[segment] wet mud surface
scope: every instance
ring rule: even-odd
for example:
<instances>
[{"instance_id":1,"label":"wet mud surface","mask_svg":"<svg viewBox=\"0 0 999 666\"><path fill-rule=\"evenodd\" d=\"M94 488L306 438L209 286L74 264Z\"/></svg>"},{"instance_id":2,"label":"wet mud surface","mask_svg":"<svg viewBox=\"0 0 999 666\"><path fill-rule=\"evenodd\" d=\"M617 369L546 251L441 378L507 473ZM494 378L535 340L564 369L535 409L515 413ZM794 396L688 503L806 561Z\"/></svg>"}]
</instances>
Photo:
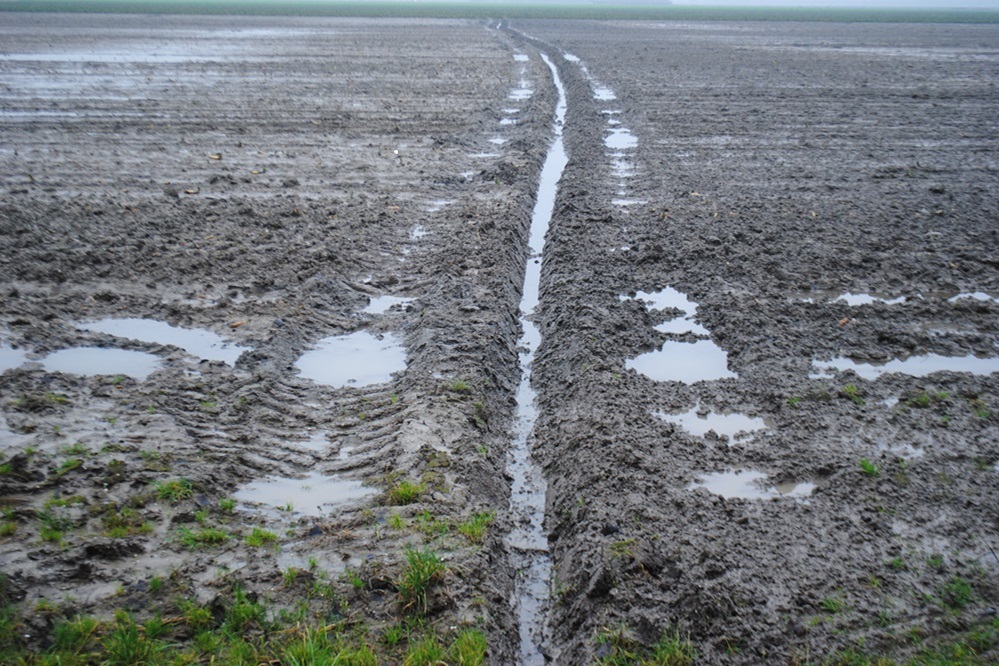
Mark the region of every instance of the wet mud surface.
<instances>
[{"instance_id":1,"label":"wet mud surface","mask_svg":"<svg viewBox=\"0 0 999 666\"><path fill-rule=\"evenodd\" d=\"M236 583L276 605L365 627L374 642L409 613L397 591L408 547L439 552L449 568L423 615L442 638L465 626L486 632L489 664L517 663L523 654L518 619L524 564L508 537L527 525L511 504L511 452L524 350L520 312L538 179L552 138L557 95L544 53L566 86L565 165L543 251L539 299L530 316L542 335L529 369L537 410L530 441L547 483L544 524L551 566L541 652L559 664L591 663L612 655L614 637L648 646L673 630L692 641L701 664L810 663L852 649L904 659L994 628L999 566L999 379L989 365L998 354L999 310L995 26L913 25L318 20L166 17L3 15L0 114L0 445L4 595L24 611L23 646L43 650L54 619L43 599L73 613L169 615L177 597L221 604ZM184 538L211 528L229 536L208 548ZM251 545L254 527L277 535L275 544ZM981 664L997 659L994 642L978 641ZM382 642L385 662L402 661L402 650ZM98 368L60 365L67 353ZM910 371L922 358L941 370ZM487 515L484 533L464 528ZM315 580L333 592L312 595Z\"/></svg>"}]
</instances>

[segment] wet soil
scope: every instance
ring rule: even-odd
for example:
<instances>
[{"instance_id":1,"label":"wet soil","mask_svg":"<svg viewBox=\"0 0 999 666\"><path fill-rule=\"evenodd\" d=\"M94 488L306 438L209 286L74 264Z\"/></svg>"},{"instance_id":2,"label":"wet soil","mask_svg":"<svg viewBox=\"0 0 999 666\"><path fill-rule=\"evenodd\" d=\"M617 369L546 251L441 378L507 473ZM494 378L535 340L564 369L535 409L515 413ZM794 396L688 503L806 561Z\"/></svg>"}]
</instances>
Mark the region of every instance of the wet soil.
<instances>
[{"instance_id":1,"label":"wet soil","mask_svg":"<svg viewBox=\"0 0 999 666\"><path fill-rule=\"evenodd\" d=\"M2 339L16 358L0 384L5 472L0 481L15 531L0 541L9 595L30 611L40 599L70 606L65 612L105 613L122 606L156 613L181 594L205 603L231 592L231 579L289 609L303 597L303 590L281 584L289 566L333 581L345 615L379 633L403 615L392 582L400 575L406 547L433 547L450 568L430 618L442 632L468 623L488 630L491 659L507 663L516 648L512 572L505 553L510 486L504 474L513 396L519 381L517 308L535 185L549 134L552 98L541 61L516 61L511 37L476 23L160 17L152 29L145 17L4 16L3 102ZM328 337L358 333L403 341L409 359L389 382L336 388L306 379L298 361ZM321 474L369 485L376 497L333 508L239 505L231 515L218 506L250 482ZM247 350L232 364L182 351L180 340L124 338L78 328L105 318L145 318L215 333ZM110 367L94 377L47 371L42 362L50 353L76 347L111 347L153 354L161 368L142 381ZM224 528L233 538L219 548L190 550L179 539L180 529ZM472 515L494 514L483 543L472 543L453 528ZM174 504L158 497L159 484L183 478L193 483L194 495ZM425 489L416 502L397 507L385 492L406 480ZM279 548L254 548L242 540L255 526L280 535ZM106 526L127 507L135 528L113 539ZM58 513L61 535L44 541L40 516ZM44 641L46 618L38 615L25 633ZM528 99L508 100L524 79L537 89ZM517 124L499 125L512 105L519 109ZM147 584L154 575L170 582L154 595ZM386 304L386 295L413 300ZM51 499L76 498L65 508ZM489 140L507 138L500 151Z\"/></svg>"},{"instance_id":2,"label":"wet soil","mask_svg":"<svg viewBox=\"0 0 999 666\"><path fill-rule=\"evenodd\" d=\"M553 625L562 663L585 663L608 652L592 637L622 627L646 645L672 627L692 637L704 663L817 663L841 649L903 657L924 651L995 614L997 559L997 375L939 372L923 378L891 373L871 382L849 371L814 380L812 361L847 357L873 363L925 354L995 357L998 312L992 302L952 298L956 293L997 290L997 148L994 118L999 57L994 26L758 24L542 23L515 23L518 28L572 56L562 69L570 94L566 141L571 157L557 204L543 278L546 313L535 375L542 384L538 437L549 476L548 519L555 565ZM669 288L685 293L736 377L692 382L654 381L627 362L671 342L679 365L704 336L661 333L656 326L685 314L682 310L656 311L627 296ZM694 408L762 417L770 426L748 439L694 435L654 413L684 413ZM728 499L698 487L706 475L738 470L767 474L757 489L815 483L807 498ZM638 139L623 188L601 137L623 125ZM836 298L846 292L906 296L904 303L850 306ZM959 580L971 584L974 601L957 605L950 594ZM612 205L620 195L638 202Z\"/></svg>"},{"instance_id":3,"label":"wet soil","mask_svg":"<svg viewBox=\"0 0 999 666\"><path fill-rule=\"evenodd\" d=\"M0 95L0 353L0 493L6 506L0 552L7 596L24 612L23 645L43 649L53 618L37 602L58 603L61 613L164 612L180 596L211 604L237 583L289 610L306 598L316 614L331 612L303 586L320 577L335 586L338 614L379 636L405 614L394 588L409 547L428 547L445 556L450 572L432 597L427 619L442 635L466 625L487 631L490 663L515 663L519 650L515 563L504 538L514 531L507 466L520 377L518 316L537 180L551 139L556 94L542 52L556 64L569 96L564 138L568 156L545 246L536 322L543 336L530 372L539 407L532 442L548 481L546 523L552 564L546 654L559 664L592 663L609 653L605 636L616 631L647 645L673 629L690 638L704 664L806 663L851 648L902 658L964 636L995 616L999 562L999 376L943 371L923 377L816 370L834 358L874 363L913 356L997 356L999 303L957 294L999 295L996 99L999 59L994 26L583 22L496 22L168 17L18 15L3 15ZM328 338L360 333L404 343L407 364L387 382L336 387L302 377L300 358ZM200 357L167 340L126 339L79 326L109 318L145 318L215 333L246 350L232 363ZM119 370L88 376L46 369L48 354L82 346L151 353L160 365L144 380ZM246 484L318 475L340 480L346 500L305 508L244 502ZM690 382L653 380L629 361L664 348L688 355L706 347L726 354L727 376ZM692 412L759 418L767 427L734 436L691 433L660 415ZM710 475L737 471L758 481L759 499L722 497L701 486ZM233 536L221 545L191 549L181 535L211 526ZM485 511L495 516L481 543L465 537L455 526ZM650 307L643 297L670 288L686 296L684 309ZM252 547L245 538L255 526L279 535L277 547ZM190 496L171 501L161 485L182 478L193 484ZM424 488L410 504L393 492L404 479ZM842 294L879 296L854 306ZM978 646L987 664L996 647Z\"/></svg>"}]
</instances>

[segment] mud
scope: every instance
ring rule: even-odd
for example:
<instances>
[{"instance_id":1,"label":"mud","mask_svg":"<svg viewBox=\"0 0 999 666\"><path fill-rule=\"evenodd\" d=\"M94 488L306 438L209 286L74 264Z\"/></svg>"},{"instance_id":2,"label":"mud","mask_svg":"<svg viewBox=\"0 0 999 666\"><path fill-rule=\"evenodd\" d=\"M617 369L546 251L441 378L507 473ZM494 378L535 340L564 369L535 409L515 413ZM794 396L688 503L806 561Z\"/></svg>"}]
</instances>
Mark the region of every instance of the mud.
<instances>
[{"instance_id":1,"label":"mud","mask_svg":"<svg viewBox=\"0 0 999 666\"><path fill-rule=\"evenodd\" d=\"M434 548L450 569L429 607L428 623L442 634L473 625L487 632L490 664L518 662L518 562L507 539L523 521L511 507L510 455L522 368L519 311L532 248L531 217L558 97L542 52L557 66L569 102L562 136L569 161L557 188L532 318L542 335L529 372L538 410L530 443L547 481L545 522L552 568L543 651L556 664L591 663L607 655L606 635L618 631L647 646L671 630L689 638L705 664L805 663L856 648L901 659L964 637L995 615L999 566L999 375L942 369L922 377L896 370L867 377L845 366L809 375L839 359L875 367L911 357L995 359L999 334L995 94L999 63L995 26L944 25L414 21L179 17L10 15L1 20L0 271L0 489L10 530L0 540L6 596L24 612L23 646L41 650L54 620L38 600L59 604L61 614L168 613L177 596L212 604L235 581L282 608L294 608L306 593L284 574L290 566L329 577L348 620L378 636L404 614L392 589L410 546ZM406 362L369 384L314 381L303 367L309 351L350 335L400 343ZM66 350L88 347L148 354L157 364L146 378L110 366L100 374L54 370L45 360ZM133 318L214 334L242 351L235 360L189 350L179 341L86 325ZM750 433L692 432L660 415L748 415L767 425ZM178 534L202 523L234 535L215 549L189 549ZM480 544L447 527L487 510L495 516ZM704 482L733 473L753 497L721 497ZM676 374L701 349L722 363L708 374ZM157 484L189 479L192 495L172 503ZM245 538L255 526L280 535L275 548L254 547ZM301 501L254 491L266 482L287 484ZM411 504L393 494L404 479L423 488ZM147 529L108 532L133 512ZM957 604L948 592L959 580L972 591ZM993 643L978 647L983 664L998 657ZM662 361L660 375L640 367L649 356Z\"/></svg>"},{"instance_id":2,"label":"mud","mask_svg":"<svg viewBox=\"0 0 999 666\"><path fill-rule=\"evenodd\" d=\"M41 598L65 606L63 613L107 614L123 605L142 614L171 613L171 600L188 595L205 604L225 596L233 579L279 608L296 608L306 592L280 582L289 565L329 579L350 622L370 627L372 641L403 616L397 597L384 583L400 575L406 547L432 547L450 568L430 620L443 636L466 624L487 631L492 661L510 664L518 647L511 567L503 537L510 532L510 481L504 476L514 393L519 379L516 314L536 183L548 141L554 96L547 67L536 57L524 61L509 36L476 23L164 17L104 16L4 15L3 85L2 326L3 475L0 479L15 531L0 540L7 592L26 612L25 644L43 649L51 617L31 614ZM147 355L157 366L146 379L107 364L97 376L46 368L46 357L79 347ZM87 557L87 544L105 537L107 518L129 507L150 530L120 536L129 557ZM309 354L347 336L404 351L387 369L345 348L350 369L337 358L314 361ZM488 510L496 516L482 543L421 528L421 514L446 527ZM179 528L205 525L234 535L219 548L190 550L178 539ZM191 349L178 330L212 332L241 353L234 360ZM159 497L156 484L182 478L192 482L195 495L174 504ZM160 321L152 334L91 325L103 319ZM42 540L40 513L67 512L59 540ZM414 503L396 506L386 493L405 479L424 490ZM255 526L280 535L276 549L252 547L243 539ZM511 90L535 89L518 100L517 123L501 126ZM157 595L146 584L154 575L168 581ZM239 499L232 514L218 509L227 496ZM52 498L76 498L69 507L53 506ZM293 492L272 496L281 479ZM507 139L500 151L489 138Z\"/></svg>"},{"instance_id":3,"label":"mud","mask_svg":"<svg viewBox=\"0 0 999 666\"><path fill-rule=\"evenodd\" d=\"M868 379L846 369L812 380L813 362L845 357L867 364L927 355L996 358L996 311L992 300L950 299L958 293L996 294L996 138L992 126L999 60L995 27L815 24L531 23L514 25L543 43L574 55L561 67L570 96L565 145L571 156L558 201L542 277L543 337L534 374L541 385L538 436L549 482L548 516L557 598L551 617L561 663L586 663L609 653L594 637L620 631L646 645L673 628L692 638L703 664L818 663L845 650L904 658L952 640L993 613L997 598L997 375L942 371L922 377L894 373ZM621 295L675 291L696 304L696 322L725 355L728 377L690 382L679 376L645 376L637 360L669 350L662 374L674 373L705 340L689 333L690 306L662 311ZM655 416L694 409L754 415L770 426L745 440L694 435ZM608 115L635 136L625 197L648 201L617 208L620 180L605 140ZM758 499L725 499L699 486L707 477L741 470L766 476L754 486ZM945 590L956 579L972 581L975 599L954 616ZM852 304L836 298L843 294L891 295L880 301ZM903 445L919 447L922 457L902 457ZM996 660L994 648L984 647L982 664ZM658 328L669 315L678 328Z\"/></svg>"}]
</instances>

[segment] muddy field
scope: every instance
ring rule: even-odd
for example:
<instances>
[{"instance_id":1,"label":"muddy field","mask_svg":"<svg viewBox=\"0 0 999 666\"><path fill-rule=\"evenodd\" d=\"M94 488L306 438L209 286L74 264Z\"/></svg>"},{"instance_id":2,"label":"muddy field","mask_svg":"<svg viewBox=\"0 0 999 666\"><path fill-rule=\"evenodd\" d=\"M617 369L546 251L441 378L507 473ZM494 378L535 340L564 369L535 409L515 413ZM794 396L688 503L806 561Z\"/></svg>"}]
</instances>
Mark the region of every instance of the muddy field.
<instances>
[{"instance_id":1,"label":"muddy field","mask_svg":"<svg viewBox=\"0 0 999 666\"><path fill-rule=\"evenodd\" d=\"M206 637L236 627L261 654L312 625L346 637L381 663L636 663L673 649L679 663L729 664L994 663L999 659L999 270L999 27L986 25L417 21L0 14L0 415L2 634L6 654L38 655L64 648L58 628L82 614L106 620L84 638L95 652L130 621L182 663L241 657ZM542 335L527 376L521 293L534 262L541 265L539 303L530 317ZM556 197L541 258L529 237L540 180ZM522 482L515 433L524 434L548 485ZM541 172L555 137L563 139L568 161L562 173ZM411 576L420 557L439 567L415 595ZM537 413L524 422L525 376L537 394ZM541 498L539 516L510 492ZM562 86L566 121L555 126Z\"/></svg>"}]
</instances>

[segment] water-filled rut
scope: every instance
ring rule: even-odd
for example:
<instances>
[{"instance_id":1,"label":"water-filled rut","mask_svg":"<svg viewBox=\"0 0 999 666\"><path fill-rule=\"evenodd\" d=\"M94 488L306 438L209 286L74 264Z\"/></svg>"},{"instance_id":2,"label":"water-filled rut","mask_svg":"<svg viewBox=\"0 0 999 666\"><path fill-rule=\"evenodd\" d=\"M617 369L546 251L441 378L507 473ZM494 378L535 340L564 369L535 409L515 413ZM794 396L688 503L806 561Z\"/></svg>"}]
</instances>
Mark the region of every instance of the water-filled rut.
<instances>
[{"instance_id":1,"label":"water-filled rut","mask_svg":"<svg viewBox=\"0 0 999 666\"><path fill-rule=\"evenodd\" d=\"M554 138L543 165L530 227L529 252L519 310L523 332L520 341L520 355L521 379L518 391L514 437L507 469L513 479L511 507L517 525L507 539L514 565L519 572L514 601L517 610L520 641L519 659L522 664L544 664L544 612L548 597L551 564L544 526L546 483L541 469L531 457L532 434L537 417L536 392L531 383L531 365L541 340L541 333L535 322L535 315L540 303L540 277L546 234L552 217L559 181L568 160L562 136L567 108L566 94L556 67L546 54L540 56L550 70L558 95L554 119Z\"/></svg>"}]
</instances>

